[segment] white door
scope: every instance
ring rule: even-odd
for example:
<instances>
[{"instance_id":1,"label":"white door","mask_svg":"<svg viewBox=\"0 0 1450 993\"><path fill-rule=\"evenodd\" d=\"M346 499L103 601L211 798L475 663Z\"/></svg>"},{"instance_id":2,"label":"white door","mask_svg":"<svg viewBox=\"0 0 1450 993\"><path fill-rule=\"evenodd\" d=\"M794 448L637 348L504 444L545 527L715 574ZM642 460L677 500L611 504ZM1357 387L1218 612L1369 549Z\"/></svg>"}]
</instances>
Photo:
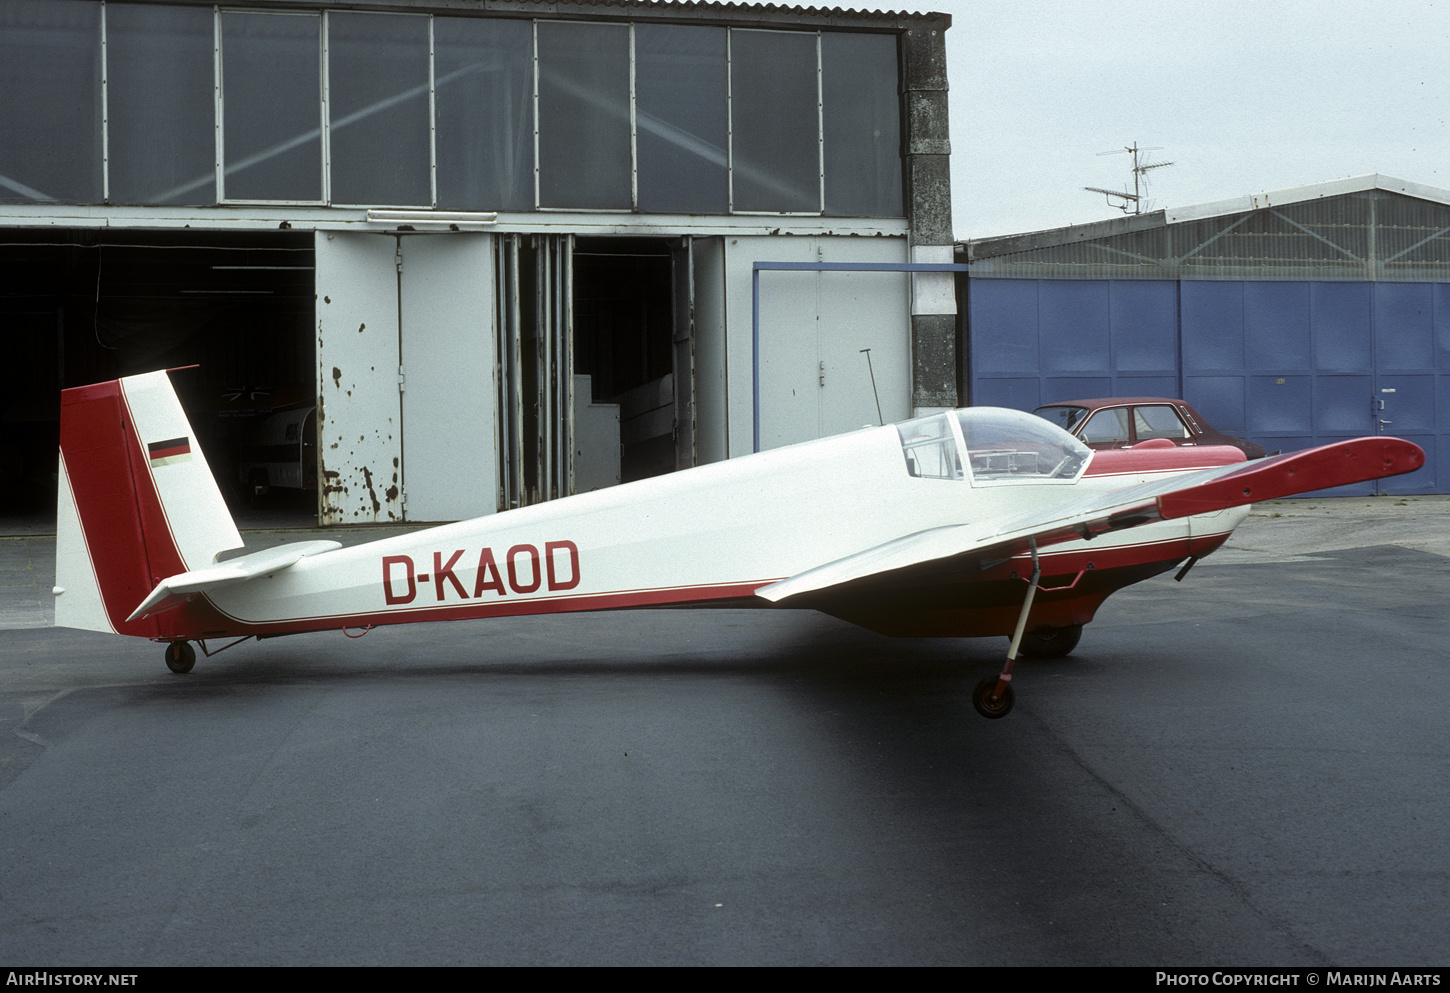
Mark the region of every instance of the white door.
<instances>
[{"instance_id":1,"label":"white door","mask_svg":"<svg viewBox=\"0 0 1450 993\"><path fill-rule=\"evenodd\" d=\"M907 273L887 269L846 271L775 269L760 271L758 368L751 370L731 366L736 383L745 374L755 377L753 406L741 425L736 389L731 392L731 454L741 454L736 425L757 432L759 451L910 417L910 279ZM790 238L729 239L731 296L741 299L733 314L753 315L750 277L754 261L815 264L851 263L900 264L905 257L902 239ZM741 343L736 318L732 319L731 360L739 351L750 356L749 339Z\"/></svg>"},{"instance_id":2,"label":"white door","mask_svg":"<svg viewBox=\"0 0 1450 993\"><path fill-rule=\"evenodd\" d=\"M497 509L498 473L494 236L481 233L410 235L401 238L400 294L402 321L402 460L406 518L411 521L463 520L491 513Z\"/></svg>"},{"instance_id":3,"label":"white door","mask_svg":"<svg viewBox=\"0 0 1450 993\"><path fill-rule=\"evenodd\" d=\"M391 235L317 231L315 238L317 394L319 521L324 525L379 523L404 520L402 496L402 441L399 372L397 238Z\"/></svg>"}]
</instances>

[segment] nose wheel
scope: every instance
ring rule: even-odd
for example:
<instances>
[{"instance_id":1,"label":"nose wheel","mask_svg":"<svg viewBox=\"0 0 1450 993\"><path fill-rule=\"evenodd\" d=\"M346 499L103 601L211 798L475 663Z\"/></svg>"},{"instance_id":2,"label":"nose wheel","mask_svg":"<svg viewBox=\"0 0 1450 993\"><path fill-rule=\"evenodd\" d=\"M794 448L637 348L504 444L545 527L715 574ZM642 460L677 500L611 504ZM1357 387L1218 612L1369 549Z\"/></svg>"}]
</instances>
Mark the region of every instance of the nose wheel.
<instances>
[{"instance_id":1,"label":"nose wheel","mask_svg":"<svg viewBox=\"0 0 1450 993\"><path fill-rule=\"evenodd\" d=\"M995 676L984 679L977 684L973 692L972 701L975 709L982 716L989 719L997 719L1005 716L1011 711L1014 701L1014 696L1011 684Z\"/></svg>"},{"instance_id":2,"label":"nose wheel","mask_svg":"<svg viewBox=\"0 0 1450 993\"><path fill-rule=\"evenodd\" d=\"M175 674L185 674L191 671L194 666L196 657L194 648L187 641L175 641L168 644L165 650L164 656L167 667Z\"/></svg>"}]
</instances>

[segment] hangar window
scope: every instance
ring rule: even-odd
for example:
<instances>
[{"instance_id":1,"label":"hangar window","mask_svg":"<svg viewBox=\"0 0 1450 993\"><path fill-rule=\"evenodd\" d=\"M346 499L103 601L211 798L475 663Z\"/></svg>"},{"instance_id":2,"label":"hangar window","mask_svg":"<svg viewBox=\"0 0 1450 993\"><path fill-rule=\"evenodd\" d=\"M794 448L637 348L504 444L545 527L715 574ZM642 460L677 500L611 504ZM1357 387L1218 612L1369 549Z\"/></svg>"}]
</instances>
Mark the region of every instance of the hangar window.
<instances>
[{"instance_id":1,"label":"hangar window","mask_svg":"<svg viewBox=\"0 0 1450 993\"><path fill-rule=\"evenodd\" d=\"M109 198L110 203L211 205L216 202L216 158L213 87L215 50L213 10L203 8L110 3L106 8L106 41Z\"/></svg>"},{"instance_id":2,"label":"hangar window","mask_svg":"<svg viewBox=\"0 0 1450 993\"><path fill-rule=\"evenodd\" d=\"M820 114L818 36L814 33L748 30L730 31L732 164L731 169L731 207L736 212L815 213L821 211Z\"/></svg>"},{"instance_id":3,"label":"hangar window","mask_svg":"<svg viewBox=\"0 0 1450 993\"><path fill-rule=\"evenodd\" d=\"M434 77L437 159L437 200L439 208L465 210L531 210L534 206L534 181L532 24L526 20L435 17L434 22Z\"/></svg>"},{"instance_id":4,"label":"hangar window","mask_svg":"<svg viewBox=\"0 0 1450 993\"><path fill-rule=\"evenodd\" d=\"M822 32L821 41L823 138L825 214L836 216L900 216L903 212L897 42L893 35L835 32Z\"/></svg>"},{"instance_id":5,"label":"hangar window","mask_svg":"<svg viewBox=\"0 0 1450 993\"><path fill-rule=\"evenodd\" d=\"M641 24L635 26L636 115L639 207L640 211L701 214L722 214L728 211L727 92L727 31L723 28Z\"/></svg>"},{"instance_id":6,"label":"hangar window","mask_svg":"<svg viewBox=\"0 0 1450 993\"><path fill-rule=\"evenodd\" d=\"M269 204L444 207L465 210L593 210L705 215L738 213L900 217L903 213L898 38L893 32L808 31L646 22L580 22L345 10L250 9L98 0L0 0L0 135L0 202L127 203L149 205Z\"/></svg>"},{"instance_id":7,"label":"hangar window","mask_svg":"<svg viewBox=\"0 0 1450 993\"><path fill-rule=\"evenodd\" d=\"M0 202L99 202L102 195L102 119L101 108L100 3L56 3L45 0L0 0L0 136Z\"/></svg>"},{"instance_id":8,"label":"hangar window","mask_svg":"<svg viewBox=\"0 0 1450 993\"><path fill-rule=\"evenodd\" d=\"M320 16L313 14L277 13L250 13L226 11L222 12L222 138L224 170L221 195L229 201L322 203L322 129L320 90Z\"/></svg>"},{"instance_id":9,"label":"hangar window","mask_svg":"<svg viewBox=\"0 0 1450 993\"><path fill-rule=\"evenodd\" d=\"M331 12L328 16L328 137L332 203L410 206L432 204L430 117L429 19L422 15Z\"/></svg>"},{"instance_id":10,"label":"hangar window","mask_svg":"<svg viewBox=\"0 0 1450 993\"><path fill-rule=\"evenodd\" d=\"M539 21L537 25L539 188L539 206L581 209L630 209L633 205L632 176L630 26Z\"/></svg>"}]
</instances>

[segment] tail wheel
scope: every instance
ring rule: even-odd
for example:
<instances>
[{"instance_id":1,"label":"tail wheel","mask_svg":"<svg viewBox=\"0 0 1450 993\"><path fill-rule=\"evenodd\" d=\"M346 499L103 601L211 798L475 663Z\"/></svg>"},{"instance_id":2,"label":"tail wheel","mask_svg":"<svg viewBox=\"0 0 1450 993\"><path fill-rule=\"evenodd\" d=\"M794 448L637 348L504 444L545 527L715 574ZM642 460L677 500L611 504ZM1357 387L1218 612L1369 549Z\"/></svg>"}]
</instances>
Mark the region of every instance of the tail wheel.
<instances>
[{"instance_id":1,"label":"tail wheel","mask_svg":"<svg viewBox=\"0 0 1450 993\"><path fill-rule=\"evenodd\" d=\"M1011 711L1014 701L1014 696L1011 684L1007 683L999 694L998 690L999 676L992 676L979 682L974 689L972 699L974 707L981 716L991 719L1004 717Z\"/></svg>"},{"instance_id":2,"label":"tail wheel","mask_svg":"<svg viewBox=\"0 0 1450 993\"><path fill-rule=\"evenodd\" d=\"M1036 658L1060 658L1070 654L1081 638L1083 625L1071 625L1058 628L1043 627L1031 632L1024 633L1019 648L1020 655Z\"/></svg>"},{"instance_id":3,"label":"tail wheel","mask_svg":"<svg viewBox=\"0 0 1450 993\"><path fill-rule=\"evenodd\" d=\"M195 651L187 641L176 641L168 644L164 654L166 665L173 673L182 674L190 672L194 666L196 657Z\"/></svg>"}]
</instances>

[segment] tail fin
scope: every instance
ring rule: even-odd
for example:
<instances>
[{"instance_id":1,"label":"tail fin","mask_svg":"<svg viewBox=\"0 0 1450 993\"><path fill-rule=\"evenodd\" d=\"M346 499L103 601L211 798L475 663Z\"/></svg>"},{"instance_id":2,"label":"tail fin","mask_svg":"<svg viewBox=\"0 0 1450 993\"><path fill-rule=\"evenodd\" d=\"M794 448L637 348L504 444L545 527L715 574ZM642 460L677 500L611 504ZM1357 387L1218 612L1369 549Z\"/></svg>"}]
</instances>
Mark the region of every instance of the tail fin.
<instances>
[{"instance_id":1,"label":"tail fin","mask_svg":"<svg viewBox=\"0 0 1450 993\"><path fill-rule=\"evenodd\" d=\"M156 638L168 635L165 616L125 620L159 582L173 575L215 564L218 554L243 544L167 375L157 372L63 391L61 403L57 554L56 625Z\"/></svg>"}]
</instances>

